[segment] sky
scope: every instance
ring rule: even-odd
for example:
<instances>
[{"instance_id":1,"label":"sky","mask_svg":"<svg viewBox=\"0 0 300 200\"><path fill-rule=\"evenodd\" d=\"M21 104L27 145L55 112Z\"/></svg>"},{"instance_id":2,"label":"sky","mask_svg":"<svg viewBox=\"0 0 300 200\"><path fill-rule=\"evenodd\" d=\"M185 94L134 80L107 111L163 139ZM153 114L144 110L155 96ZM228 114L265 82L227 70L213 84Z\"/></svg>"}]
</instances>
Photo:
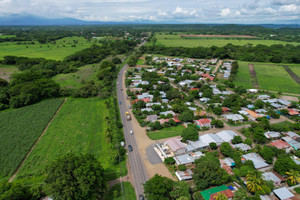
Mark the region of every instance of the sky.
<instances>
[{"instance_id":1,"label":"sky","mask_svg":"<svg viewBox=\"0 0 300 200\"><path fill-rule=\"evenodd\" d=\"M300 0L0 0L0 16L8 16L16 14L23 15L33 15L48 18L72 18L89 21L121 22L148 21L158 23L170 22L177 23L232 23L251 24L256 23L260 24L273 23L291 23L300 24Z\"/></svg>"}]
</instances>

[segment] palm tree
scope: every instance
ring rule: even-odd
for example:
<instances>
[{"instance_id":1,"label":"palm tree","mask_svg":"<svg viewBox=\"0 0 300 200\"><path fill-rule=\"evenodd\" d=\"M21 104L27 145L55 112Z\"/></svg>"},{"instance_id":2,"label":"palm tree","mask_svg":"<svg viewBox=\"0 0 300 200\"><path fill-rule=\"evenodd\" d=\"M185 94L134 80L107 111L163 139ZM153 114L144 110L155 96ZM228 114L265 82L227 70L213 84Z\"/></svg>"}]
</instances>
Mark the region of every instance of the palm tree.
<instances>
[{"instance_id":1,"label":"palm tree","mask_svg":"<svg viewBox=\"0 0 300 200\"><path fill-rule=\"evenodd\" d=\"M202 110L202 108L201 107L197 107L196 111L195 112L195 113L197 116L199 118L201 114Z\"/></svg>"},{"instance_id":2,"label":"palm tree","mask_svg":"<svg viewBox=\"0 0 300 200\"><path fill-rule=\"evenodd\" d=\"M287 180L292 184L290 185L295 185L300 182L300 175L299 171L291 170L290 171L285 173L288 177Z\"/></svg>"},{"instance_id":3,"label":"palm tree","mask_svg":"<svg viewBox=\"0 0 300 200\"><path fill-rule=\"evenodd\" d=\"M215 196L215 200L227 200L228 199L226 195L220 192L218 192Z\"/></svg>"},{"instance_id":4,"label":"palm tree","mask_svg":"<svg viewBox=\"0 0 300 200\"><path fill-rule=\"evenodd\" d=\"M251 193L255 193L257 191L261 191L263 190L262 185L263 185L263 181L260 174L258 173L250 173L246 176L247 184L247 188Z\"/></svg>"}]
</instances>

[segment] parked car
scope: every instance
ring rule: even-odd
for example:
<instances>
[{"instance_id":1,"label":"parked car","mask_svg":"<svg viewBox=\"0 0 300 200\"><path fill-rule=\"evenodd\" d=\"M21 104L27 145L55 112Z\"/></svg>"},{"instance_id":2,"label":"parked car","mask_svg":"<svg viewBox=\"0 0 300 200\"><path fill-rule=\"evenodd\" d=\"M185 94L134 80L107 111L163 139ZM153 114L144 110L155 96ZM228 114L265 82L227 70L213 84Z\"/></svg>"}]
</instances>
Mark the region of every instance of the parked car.
<instances>
[{"instance_id":1,"label":"parked car","mask_svg":"<svg viewBox=\"0 0 300 200\"><path fill-rule=\"evenodd\" d=\"M121 103L123 102L119 101L119 105L123 104Z\"/></svg>"},{"instance_id":2,"label":"parked car","mask_svg":"<svg viewBox=\"0 0 300 200\"><path fill-rule=\"evenodd\" d=\"M127 106L130 108L128 109L131 109L131 105Z\"/></svg>"},{"instance_id":3,"label":"parked car","mask_svg":"<svg viewBox=\"0 0 300 200\"><path fill-rule=\"evenodd\" d=\"M133 151L133 147L130 145L128 145L128 149L130 153L131 152Z\"/></svg>"},{"instance_id":4,"label":"parked car","mask_svg":"<svg viewBox=\"0 0 300 200\"><path fill-rule=\"evenodd\" d=\"M143 195L139 195L139 200L144 200L144 196Z\"/></svg>"},{"instance_id":5,"label":"parked car","mask_svg":"<svg viewBox=\"0 0 300 200\"><path fill-rule=\"evenodd\" d=\"M130 134L132 135L134 133L133 130L130 130Z\"/></svg>"}]
</instances>

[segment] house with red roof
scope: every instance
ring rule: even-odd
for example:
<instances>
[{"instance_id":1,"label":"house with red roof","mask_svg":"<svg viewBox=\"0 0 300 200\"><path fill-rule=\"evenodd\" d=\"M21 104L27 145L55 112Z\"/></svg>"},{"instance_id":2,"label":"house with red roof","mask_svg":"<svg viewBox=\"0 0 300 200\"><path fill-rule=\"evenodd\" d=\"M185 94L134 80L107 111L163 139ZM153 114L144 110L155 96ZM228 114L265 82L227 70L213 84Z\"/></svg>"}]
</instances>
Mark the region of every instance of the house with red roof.
<instances>
[{"instance_id":1,"label":"house with red roof","mask_svg":"<svg viewBox=\"0 0 300 200\"><path fill-rule=\"evenodd\" d=\"M150 99L146 98L144 99L134 99L136 100L132 101L132 104L136 103L141 100L142 101L146 102L144 103L150 102Z\"/></svg>"},{"instance_id":2,"label":"house with red roof","mask_svg":"<svg viewBox=\"0 0 300 200\"><path fill-rule=\"evenodd\" d=\"M213 77L208 74L201 74L202 78L207 78L211 80L212 81L213 81L215 77Z\"/></svg>"},{"instance_id":3,"label":"house with red roof","mask_svg":"<svg viewBox=\"0 0 300 200\"><path fill-rule=\"evenodd\" d=\"M202 119L196 120L194 121L197 126L201 128L205 127L210 128L211 128L211 121L213 121L209 118L204 118Z\"/></svg>"},{"instance_id":4,"label":"house with red roof","mask_svg":"<svg viewBox=\"0 0 300 200\"><path fill-rule=\"evenodd\" d=\"M226 113L230 112L230 109L226 107L222 107L222 112L223 114Z\"/></svg>"},{"instance_id":5,"label":"house with red roof","mask_svg":"<svg viewBox=\"0 0 300 200\"><path fill-rule=\"evenodd\" d=\"M199 88L193 88L189 89L192 91L197 90L195 91L199 91Z\"/></svg>"},{"instance_id":6,"label":"house with red roof","mask_svg":"<svg viewBox=\"0 0 300 200\"><path fill-rule=\"evenodd\" d=\"M268 144L271 146L273 146L277 148L278 149L287 149L291 147L290 144L282 140L275 140L273 141L272 141Z\"/></svg>"},{"instance_id":7,"label":"house with red roof","mask_svg":"<svg viewBox=\"0 0 300 200\"><path fill-rule=\"evenodd\" d=\"M286 109L290 112L288 113L290 116L299 115L300 114L297 110L293 109Z\"/></svg>"}]
</instances>

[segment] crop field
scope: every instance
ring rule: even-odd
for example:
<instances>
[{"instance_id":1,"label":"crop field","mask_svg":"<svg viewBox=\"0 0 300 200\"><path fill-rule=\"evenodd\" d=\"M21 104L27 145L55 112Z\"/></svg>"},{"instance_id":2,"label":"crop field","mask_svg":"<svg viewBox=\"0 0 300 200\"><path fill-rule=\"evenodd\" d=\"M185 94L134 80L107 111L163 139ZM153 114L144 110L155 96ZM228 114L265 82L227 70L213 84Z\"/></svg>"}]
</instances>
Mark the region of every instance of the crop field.
<instances>
[{"instance_id":1,"label":"crop field","mask_svg":"<svg viewBox=\"0 0 300 200\"><path fill-rule=\"evenodd\" d=\"M177 125L176 127L163 128L163 129L151 132L148 132L147 134L150 139L155 140L167 138L181 135L182 131L186 128L181 125Z\"/></svg>"},{"instance_id":2,"label":"crop field","mask_svg":"<svg viewBox=\"0 0 300 200\"><path fill-rule=\"evenodd\" d=\"M248 62L244 62L240 61L238 62L239 66L238 72L235 80L234 81L235 84L239 86L242 86L246 88L250 88L252 87L251 84L249 71Z\"/></svg>"},{"instance_id":3,"label":"crop field","mask_svg":"<svg viewBox=\"0 0 300 200\"><path fill-rule=\"evenodd\" d=\"M81 85L81 81L86 81L91 80L96 78L96 72L98 71L99 67L99 65L94 64L92 65L87 65L83 67L80 67L77 72L65 74L59 74L53 77L53 81L54 79L61 87L72 88L76 88L80 86Z\"/></svg>"},{"instance_id":4,"label":"crop field","mask_svg":"<svg viewBox=\"0 0 300 200\"><path fill-rule=\"evenodd\" d=\"M286 44L299 45L300 43L287 42L274 40L266 40L244 39L232 39L216 38L218 39L212 38L200 38L202 37L196 38L183 38L182 39L180 35L167 35L161 34L163 35L156 34L157 42L156 41L157 44L164 45L168 47L194 47L201 46L206 47L217 46L221 47L226 45L230 43L234 45L244 46L250 43L251 44L256 45L260 44L269 46L275 44L281 44L285 45ZM152 45L149 42L148 45Z\"/></svg>"},{"instance_id":5,"label":"crop field","mask_svg":"<svg viewBox=\"0 0 300 200\"><path fill-rule=\"evenodd\" d=\"M118 183L110 188L107 194L105 195L104 200L121 200L125 199L132 200L136 200L136 196L135 191L133 187L130 182L123 182L123 184L124 196L123 196L121 188L121 183Z\"/></svg>"},{"instance_id":6,"label":"crop field","mask_svg":"<svg viewBox=\"0 0 300 200\"><path fill-rule=\"evenodd\" d=\"M14 35L0 35L0 39L2 38L6 38L17 37Z\"/></svg>"},{"instance_id":7,"label":"crop field","mask_svg":"<svg viewBox=\"0 0 300 200\"><path fill-rule=\"evenodd\" d=\"M56 44L40 44L36 41L33 42L36 44L32 44L29 42L4 42L0 43L0 60L5 56L11 55L16 56L20 56L37 58L42 57L47 59L62 60L67 56L72 54L83 49L90 47L97 40L88 41L82 37L67 37L56 41ZM73 46L76 45L76 47Z\"/></svg>"},{"instance_id":8,"label":"crop field","mask_svg":"<svg viewBox=\"0 0 300 200\"><path fill-rule=\"evenodd\" d=\"M289 65L289 67L299 78L300 76L300 65Z\"/></svg>"},{"instance_id":9,"label":"crop field","mask_svg":"<svg viewBox=\"0 0 300 200\"><path fill-rule=\"evenodd\" d=\"M6 65L0 64L0 78L4 79L8 81L10 81L10 78L13 73L18 72L18 68L16 66L10 65Z\"/></svg>"},{"instance_id":10,"label":"crop field","mask_svg":"<svg viewBox=\"0 0 300 200\"><path fill-rule=\"evenodd\" d=\"M11 176L17 168L46 127L47 125L62 103L64 99L52 99L50 100L46 100L36 104L18 109L12 110L13 111L0 112L0 174L0 178Z\"/></svg>"},{"instance_id":11,"label":"crop field","mask_svg":"<svg viewBox=\"0 0 300 200\"><path fill-rule=\"evenodd\" d=\"M254 64L255 68L255 69L259 83L261 89L276 91L286 92L299 94L300 92L300 87L285 70L282 66L274 65Z\"/></svg>"},{"instance_id":12,"label":"crop field","mask_svg":"<svg viewBox=\"0 0 300 200\"><path fill-rule=\"evenodd\" d=\"M106 108L104 101L98 98L80 99L69 98L49 127L47 131L36 147L28 158L19 172L16 179L38 179L43 180L43 171L46 165L60 156L69 152L77 154L82 153L89 153L94 154L97 159L99 159L106 171L105 173L108 179L114 179L120 175L120 167L122 170L121 174L125 175L127 173L125 160L118 165L113 165L110 160L108 144L106 140L104 131L106 126L105 118L109 113L109 109Z\"/></svg>"}]
</instances>

